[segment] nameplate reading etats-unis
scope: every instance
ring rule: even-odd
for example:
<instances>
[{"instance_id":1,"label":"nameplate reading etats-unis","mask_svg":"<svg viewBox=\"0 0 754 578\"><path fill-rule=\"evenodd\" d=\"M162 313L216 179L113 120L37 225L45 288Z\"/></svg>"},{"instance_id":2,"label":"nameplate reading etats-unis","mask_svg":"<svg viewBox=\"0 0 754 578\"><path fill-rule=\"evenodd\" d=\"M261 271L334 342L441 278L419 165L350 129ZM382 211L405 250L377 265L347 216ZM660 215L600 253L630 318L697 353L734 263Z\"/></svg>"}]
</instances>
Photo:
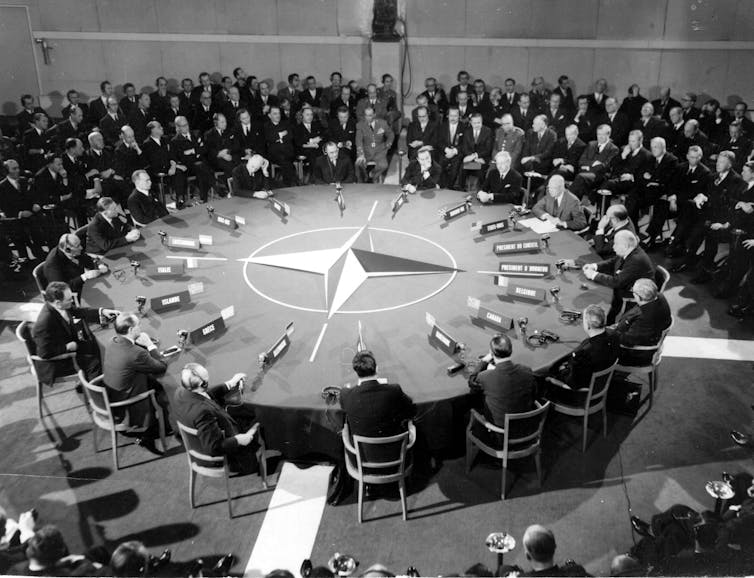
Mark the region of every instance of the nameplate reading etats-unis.
<instances>
[{"instance_id":1,"label":"nameplate reading etats-unis","mask_svg":"<svg viewBox=\"0 0 754 578\"><path fill-rule=\"evenodd\" d=\"M501 219L487 223L483 223L480 221L473 222L470 230L478 232L481 234L487 234L498 231L507 231L509 228L509 223L508 219Z\"/></svg>"}]
</instances>

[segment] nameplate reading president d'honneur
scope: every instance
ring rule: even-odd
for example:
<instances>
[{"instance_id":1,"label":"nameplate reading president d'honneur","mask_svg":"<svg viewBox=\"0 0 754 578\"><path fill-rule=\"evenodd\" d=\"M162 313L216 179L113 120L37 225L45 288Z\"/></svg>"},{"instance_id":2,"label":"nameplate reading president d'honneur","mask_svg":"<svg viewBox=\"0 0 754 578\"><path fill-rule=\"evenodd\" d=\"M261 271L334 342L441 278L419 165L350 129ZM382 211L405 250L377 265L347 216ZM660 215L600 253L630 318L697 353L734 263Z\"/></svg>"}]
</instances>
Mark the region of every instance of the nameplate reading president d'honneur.
<instances>
[{"instance_id":1,"label":"nameplate reading president d'honneur","mask_svg":"<svg viewBox=\"0 0 754 578\"><path fill-rule=\"evenodd\" d=\"M185 263L180 262L178 263L152 265L145 267L146 274L150 277L159 278L182 277L185 272Z\"/></svg>"},{"instance_id":2,"label":"nameplate reading president d'honneur","mask_svg":"<svg viewBox=\"0 0 754 578\"><path fill-rule=\"evenodd\" d=\"M238 228L238 224L234 217L229 217L218 213L214 213L213 223L219 227L234 230Z\"/></svg>"},{"instance_id":3,"label":"nameplate reading president d'honneur","mask_svg":"<svg viewBox=\"0 0 754 578\"><path fill-rule=\"evenodd\" d=\"M222 333L225 329L225 323L222 317L219 317L195 330L190 332L189 337L192 344L196 345L215 338L217 334Z\"/></svg>"},{"instance_id":4,"label":"nameplate reading president d'honneur","mask_svg":"<svg viewBox=\"0 0 754 578\"><path fill-rule=\"evenodd\" d=\"M493 252L498 255L503 254L528 253L537 252L541 251L540 239L536 238L534 239L526 239L515 241L498 242L493 245Z\"/></svg>"},{"instance_id":5,"label":"nameplate reading president d'honneur","mask_svg":"<svg viewBox=\"0 0 754 578\"><path fill-rule=\"evenodd\" d=\"M508 219L502 219L487 223L482 223L478 221L472 224L472 230L477 231L481 234L487 234L498 231L507 231L509 228L509 224Z\"/></svg>"},{"instance_id":6,"label":"nameplate reading president d'honneur","mask_svg":"<svg viewBox=\"0 0 754 578\"><path fill-rule=\"evenodd\" d=\"M546 299L546 294L544 289L512 284L508 284L507 291L507 296L517 299L535 302L544 302Z\"/></svg>"},{"instance_id":7,"label":"nameplate reading president d'honneur","mask_svg":"<svg viewBox=\"0 0 754 578\"><path fill-rule=\"evenodd\" d=\"M499 262L499 271L505 275L519 277L527 277L540 278L550 275L550 265L546 263L527 263L505 262Z\"/></svg>"},{"instance_id":8,"label":"nameplate reading president d'honneur","mask_svg":"<svg viewBox=\"0 0 754 578\"><path fill-rule=\"evenodd\" d=\"M179 292L157 297L151 299L150 306L151 310L158 313L164 311L181 307L190 301L190 294L188 290L184 290Z\"/></svg>"},{"instance_id":9,"label":"nameplate reading president d'honneur","mask_svg":"<svg viewBox=\"0 0 754 578\"><path fill-rule=\"evenodd\" d=\"M180 237L169 236L167 240L167 245L172 248L180 249L195 250L199 250L201 246L200 242L196 239L192 238Z\"/></svg>"}]
</instances>

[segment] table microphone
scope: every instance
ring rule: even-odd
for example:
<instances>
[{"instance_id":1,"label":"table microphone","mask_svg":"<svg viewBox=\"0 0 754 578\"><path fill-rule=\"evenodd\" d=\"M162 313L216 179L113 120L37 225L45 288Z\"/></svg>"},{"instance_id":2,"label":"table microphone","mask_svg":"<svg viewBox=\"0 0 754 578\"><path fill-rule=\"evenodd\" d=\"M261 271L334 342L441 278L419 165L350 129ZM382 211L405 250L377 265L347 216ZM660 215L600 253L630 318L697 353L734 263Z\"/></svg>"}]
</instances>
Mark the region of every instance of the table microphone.
<instances>
[{"instance_id":1,"label":"table microphone","mask_svg":"<svg viewBox=\"0 0 754 578\"><path fill-rule=\"evenodd\" d=\"M144 309L146 305L147 299L145 296L137 296L135 299L137 306L137 311L140 316L144 316Z\"/></svg>"},{"instance_id":2,"label":"table microphone","mask_svg":"<svg viewBox=\"0 0 754 578\"><path fill-rule=\"evenodd\" d=\"M210 217L211 220L213 216L215 211L214 207L210 205L207 205L206 209L209 217Z\"/></svg>"},{"instance_id":3,"label":"table microphone","mask_svg":"<svg viewBox=\"0 0 754 578\"><path fill-rule=\"evenodd\" d=\"M549 250L549 242L551 238L549 234L543 234L540 239L545 248Z\"/></svg>"},{"instance_id":4,"label":"table microphone","mask_svg":"<svg viewBox=\"0 0 754 578\"><path fill-rule=\"evenodd\" d=\"M528 323L529 322L528 317L520 317L517 321L520 331L523 336L527 336L526 335Z\"/></svg>"},{"instance_id":5,"label":"table microphone","mask_svg":"<svg viewBox=\"0 0 754 578\"><path fill-rule=\"evenodd\" d=\"M559 299L560 287L558 286L554 286L549 289L549 291L553 298L556 303L559 303Z\"/></svg>"},{"instance_id":6,"label":"table microphone","mask_svg":"<svg viewBox=\"0 0 754 578\"><path fill-rule=\"evenodd\" d=\"M130 265L133 271L134 275L135 276L136 276L139 268L140 268L140 264L139 262L135 260L130 260Z\"/></svg>"},{"instance_id":7,"label":"table microphone","mask_svg":"<svg viewBox=\"0 0 754 578\"><path fill-rule=\"evenodd\" d=\"M159 231L158 232L159 237L160 235L161 244L165 244L167 240L167 233L161 230Z\"/></svg>"},{"instance_id":8,"label":"table microphone","mask_svg":"<svg viewBox=\"0 0 754 578\"><path fill-rule=\"evenodd\" d=\"M178 329L177 334L178 338L177 345L180 349L184 349L186 345L188 339L189 333L186 329Z\"/></svg>"}]
</instances>

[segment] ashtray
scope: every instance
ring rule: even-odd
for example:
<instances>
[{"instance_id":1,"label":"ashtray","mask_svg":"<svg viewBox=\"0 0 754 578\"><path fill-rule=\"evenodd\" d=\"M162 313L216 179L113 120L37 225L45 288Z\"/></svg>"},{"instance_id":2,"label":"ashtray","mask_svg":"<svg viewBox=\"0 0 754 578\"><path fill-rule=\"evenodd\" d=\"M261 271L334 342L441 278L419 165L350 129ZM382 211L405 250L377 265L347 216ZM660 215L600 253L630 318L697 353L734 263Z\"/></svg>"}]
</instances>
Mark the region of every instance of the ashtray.
<instances>
[{"instance_id":1,"label":"ashtray","mask_svg":"<svg viewBox=\"0 0 754 578\"><path fill-rule=\"evenodd\" d=\"M733 498L735 494L734 490L728 483L721 481L710 481L704 486L709 495L715 498L726 500Z\"/></svg>"},{"instance_id":2,"label":"ashtray","mask_svg":"<svg viewBox=\"0 0 754 578\"><path fill-rule=\"evenodd\" d=\"M494 532L489 534L485 541L485 544L491 552L499 554L504 554L509 552L515 548L516 544L515 538L506 532Z\"/></svg>"},{"instance_id":3,"label":"ashtray","mask_svg":"<svg viewBox=\"0 0 754 578\"><path fill-rule=\"evenodd\" d=\"M328 569L339 576L350 576L356 569L358 563L353 556L347 555L342 555L338 553L335 553L328 562Z\"/></svg>"}]
</instances>

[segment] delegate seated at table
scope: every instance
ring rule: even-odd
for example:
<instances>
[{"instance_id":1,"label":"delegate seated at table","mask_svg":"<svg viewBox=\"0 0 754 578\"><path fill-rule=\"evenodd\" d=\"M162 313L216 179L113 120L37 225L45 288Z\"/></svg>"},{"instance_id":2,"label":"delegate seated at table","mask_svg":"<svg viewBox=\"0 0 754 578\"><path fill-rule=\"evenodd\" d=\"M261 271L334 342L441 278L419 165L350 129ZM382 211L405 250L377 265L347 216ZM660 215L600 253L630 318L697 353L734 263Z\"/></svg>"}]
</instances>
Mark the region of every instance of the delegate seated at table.
<instances>
[{"instance_id":1,"label":"delegate seated at table","mask_svg":"<svg viewBox=\"0 0 754 578\"><path fill-rule=\"evenodd\" d=\"M559 228L574 230L580 230L587 226L587 220L579 200L571 192L566 190L564 178L559 175L553 175L550 179L547 186L547 195L543 196L532 208L534 215L544 221L548 221Z\"/></svg>"}]
</instances>

